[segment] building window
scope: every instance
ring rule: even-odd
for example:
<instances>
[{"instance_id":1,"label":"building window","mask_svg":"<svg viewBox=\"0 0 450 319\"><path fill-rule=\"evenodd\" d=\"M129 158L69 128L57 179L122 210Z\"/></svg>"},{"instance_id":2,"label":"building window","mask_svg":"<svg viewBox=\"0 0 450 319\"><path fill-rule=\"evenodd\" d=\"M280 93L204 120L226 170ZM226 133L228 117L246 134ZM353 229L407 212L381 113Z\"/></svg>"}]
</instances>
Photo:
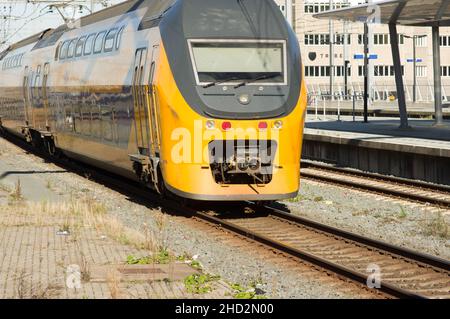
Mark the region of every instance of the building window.
<instances>
[{"instance_id":1,"label":"building window","mask_svg":"<svg viewBox=\"0 0 450 319\"><path fill-rule=\"evenodd\" d=\"M374 44L375 45L389 45L390 43L390 38L389 34L374 34L373 38ZM399 34L398 37L398 41L400 45L404 44L404 36L403 34ZM361 39L359 39L359 44L363 44L363 39L362 41L363 35L358 35L361 36Z\"/></svg>"},{"instance_id":2,"label":"building window","mask_svg":"<svg viewBox=\"0 0 450 319\"><path fill-rule=\"evenodd\" d=\"M386 77L393 76L395 75L394 66L380 65L375 65L374 68L374 76L377 77ZM402 75L404 75L404 66L401 66L402 70Z\"/></svg>"},{"instance_id":3,"label":"building window","mask_svg":"<svg viewBox=\"0 0 450 319\"><path fill-rule=\"evenodd\" d=\"M418 47L426 47L427 45L427 38L426 36L424 37L415 37L415 45Z\"/></svg>"},{"instance_id":4,"label":"building window","mask_svg":"<svg viewBox=\"0 0 450 319\"><path fill-rule=\"evenodd\" d=\"M365 71L364 66L360 65L358 67L358 76L365 76Z\"/></svg>"},{"instance_id":5,"label":"building window","mask_svg":"<svg viewBox=\"0 0 450 319\"><path fill-rule=\"evenodd\" d=\"M441 66L441 76L448 77L450 77L450 66Z\"/></svg>"},{"instance_id":6,"label":"building window","mask_svg":"<svg viewBox=\"0 0 450 319\"><path fill-rule=\"evenodd\" d=\"M450 36L440 36L440 46L442 46L446 47L450 46Z\"/></svg>"},{"instance_id":7,"label":"building window","mask_svg":"<svg viewBox=\"0 0 450 319\"><path fill-rule=\"evenodd\" d=\"M329 77L330 75L330 67L328 66L305 66L305 76L308 77ZM344 75L344 66L334 66L334 75L338 77L343 77ZM351 76L351 69L349 66L347 72L348 76Z\"/></svg>"},{"instance_id":8,"label":"building window","mask_svg":"<svg viewBox=\"0 0 450 319\"><path fill-rule=\"evenodd\" d=\"M358 34L358 43L359 45L363 45L364 43L364 35L362 34Z\"/></svg>"},{"instance_id":9,"label":"building window","mask_svg":"<svg viewBox=\"0 0 450 319\"><path fill-rule=\"evenodd\" d=\"M427 77L427 66L416 66L416 76L419 77Z\"/></svg>"},{"instance_id":10,"label":"building window","mask_svg":"<svg viewBox=\"0 0 450 319\"><path fill-rule=\"evenodd\" d=\"M304 41L305 45L327 45L330 43L329 40L330 38L328 33L325 33L321 34L305 34L304 37ZM333 43L337 45L344 45L345 34L335 34ZM347 44L351 44L351 35L347 33Z\"/></svg>"}]
</instances>

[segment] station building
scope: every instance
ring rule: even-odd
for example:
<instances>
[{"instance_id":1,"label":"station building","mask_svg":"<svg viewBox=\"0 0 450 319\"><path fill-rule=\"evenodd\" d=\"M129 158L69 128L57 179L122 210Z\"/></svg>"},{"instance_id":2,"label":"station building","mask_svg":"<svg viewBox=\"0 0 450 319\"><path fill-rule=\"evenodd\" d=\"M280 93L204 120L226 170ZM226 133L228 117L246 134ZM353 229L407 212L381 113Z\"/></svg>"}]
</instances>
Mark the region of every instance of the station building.
<instances>
[{"instance_id":1,"label":"station building","mask_svg":"<svg viewBox=\"0 0 450 319\"><path fill-rule=\"evenodd\" d=\"M313 15L330 9L330 2L326 0L293 0L292 19L292 25L298 37L302 53L302 60L309 94L329 94L330 82L330 35L329 22L325 20L314 19ZM414 65L414 43L416 47L416 102L432 102L434 93L433 84L433 68L431 28L398 26L401 62L403 70L406 98L407 102L413 101ZM335 95L343 95L345 91L345 62L347 59L347 88L349 93L362 93L364 86L364 23L333 22L333 61L334 68L333 91ZM389 100L390 96L395 96L395 81L388 27L384 25L371 24L369 32L371 44L369 70L372 75L370 80L371 96L373 100ZM443 101L450 102L450 28L441 28L440 36L441 50L441 69ZM365 1L339 0L333 0L334 9L365 3ZM286 0L276 0L281 10L286 13Z\"/></svg>"}]
</instances>

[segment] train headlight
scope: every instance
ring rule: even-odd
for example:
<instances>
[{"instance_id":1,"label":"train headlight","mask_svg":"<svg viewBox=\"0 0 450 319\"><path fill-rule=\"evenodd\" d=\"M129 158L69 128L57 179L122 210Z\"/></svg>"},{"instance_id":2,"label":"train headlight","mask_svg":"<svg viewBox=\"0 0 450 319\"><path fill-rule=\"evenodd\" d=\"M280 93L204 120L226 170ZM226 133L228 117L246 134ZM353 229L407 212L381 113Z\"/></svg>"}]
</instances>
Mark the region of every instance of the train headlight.
<instances>
[{"instance_id":1,"label":"train headlight","mask_svg":"<svg viewBox=\"0 0 450 319\"><path fill-rule=\"evenodd\" d=\"M239 95L238 99L241 104L246 105L250 103L250 96L247 94L243 94Z\"/></svg>"},{"instance_id":2,"label":"train headlight","mask_svg":"<svg viewBox=\"0 0 450 319\"><path fill-rule=\"evenodd\" d=\"M281 129L283 125L282 121L278 120L273 123L273 128L276 129Z\"/></svg>"},{"instance_id":3,"label":"train headlight","mask_svg":"<svg viewBox=\"0 0 450 319\"><path fill-rule=\"evenodd\" d=\"M207 120L205 124L207 130L208 129L214 129L215 127L215 122L212 120Z\"/></svg>"}]
</instances>

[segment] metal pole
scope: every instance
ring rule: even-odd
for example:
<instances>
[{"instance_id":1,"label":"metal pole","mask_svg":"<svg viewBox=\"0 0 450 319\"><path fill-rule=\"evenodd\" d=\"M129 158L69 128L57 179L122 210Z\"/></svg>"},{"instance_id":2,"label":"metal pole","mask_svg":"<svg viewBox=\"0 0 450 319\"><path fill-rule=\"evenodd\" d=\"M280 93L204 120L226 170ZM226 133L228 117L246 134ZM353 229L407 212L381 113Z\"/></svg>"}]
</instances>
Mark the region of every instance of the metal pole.
<instances>
[{"instance_id":1,"label":"metal pole","mask_svg":"<svg viewBox=\"0 0 450 319\"><path fill-rule=\"evenodd\" d=\"M334 43L334 39L333 32L334 34L333 27L333 23L331 18L329 21L329 69L330 67L329 74L329 80L330 78L329 88L330 100L332 100L334 95L333 92L334 72L334 52L333 47ZM329 0L329 9L332 10L333 8L333 0Z\"/></svg>"},{"instance_id":2,"label":"metal pole","mask_svg":"<svg viewBox=\"0 0 450 319\"><path fill-rule=\"evenodd\" d=\"M404 88L402 71L400 58L399 47L399 39L397 31L397 27L395 23L390 23L389 26L390 38L392 54L395 76L397 92L397 96L400 116L400 128L408 128L408 121L406 105Z\"/></svg>"},{"instance_id":3,"label":"metal pole","mask_svg":"<svg viewBox=\"0 0 450 319\"><path fill-rule=\"evenodd\" d=\"M415 34L412 38L413 42L413 60L414 58L413 65L413 103L417 102L416 101L416 92L417 80L416 61L416 36Z\"/></svg>"},{"instance_id":4,"label":"metal pole","mask_svg":"<svg viewBox=\"0 0 450 319\"><path fill-rule=\"evenodd\" d=\"M353 122L355 122L355 111L356 97L356 93L353 92L353 108L352 112L353 118Z\"/></svg>"},{"instance_id":5,"label":"metal pole","mask_svg":"<svg viewBox=\"0 0 450 319\"><path fill-rule=\"evenodd\" d=\"M364 38L363 36L364 44L364 71L363 69L364 75L364 122L367 123L368 121L368 58L369 60L368 51L368 25L366 22L364 25Z\"/></svg>"},{"instance_id":6,"label":"metal pole","mask_svg":"<svg viewBox=\"0 0 450 319\"><path fill-rule=\"evenodd\" d=\"M443 124L442 103L442 95L440 62L440 43L439 26L437 25L432 27L433 51L433 62L434 84L434 88L435 110L435 124L438 125Z\"/></svg>"}]
</instances>

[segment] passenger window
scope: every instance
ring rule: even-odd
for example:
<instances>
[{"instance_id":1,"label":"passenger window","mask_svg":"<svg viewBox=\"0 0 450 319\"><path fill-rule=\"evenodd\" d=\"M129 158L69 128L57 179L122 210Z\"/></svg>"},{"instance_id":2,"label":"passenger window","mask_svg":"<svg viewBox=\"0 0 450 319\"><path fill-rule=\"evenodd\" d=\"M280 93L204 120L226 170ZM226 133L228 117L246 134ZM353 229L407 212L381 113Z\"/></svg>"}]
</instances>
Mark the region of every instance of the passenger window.
<instances>
[{"instance_id":1,"label":"passenger window","mask_svg":"<svg viewBox=\"0 0 450 319\"><path fill-rule=\"evenodd\" d=\"M76 40L75 38L74 40L70 41L70 42L68 47L67 58L72 58L74 55Z\"/></svg>"},{"instance_id":2,"label":"passenger window","mask_svg":"<svg viewBox=\"0 0 450 319\"><path fill-rule=\"evenodd\" d=\"M94 48L94 54L100 53L102 51L104 36L105 38L106 31L103 31L99 33L95 39Z\"/></svg>"},{"instance_id":3,"label":"passenger window","mask_svg":"<svg viewBox=\"0 0 450 319\"><path fill-rule=\"evenodd\" d=\"M124 30L124 26L122 26L117 34L116 41L115 49L118 50L120 47L122 35Z\"/></svg>"},{"instance_id":4,"label":"passenger window","mask_svg":"<svg viewBox=\"0 0 450 319\"><path fill-rule=\"evenodd\" d=\"M76 57L80 57L81 56L83 52L83 48L85 40L86 40L86 36L82 36L78 41L76 45L75 51L75 55Z\"/></svg>"},{"instance_id":5,"label":"passenger window","mask_svg":"<svg viewBox=\"0 0 450 319\"><path fill-rule=\"evenodd\" d=\"M90 55L92 52L93 42L96 34L91 34L87 37L86 42L84 48L84 55Z\"/></svg>"},{"instance_id":6,"label":"passenger window","mask_svg":"<svg viewBox=\"0 0 450 319\"><path fill-rule=\"evenodd\" d=\"M59 54L62 44L62 42L59 42L59 43L56 48L55 52L55 56L54 57L55 61L58 60Z\"/></svg>"},{"instance_id":7,"label":"passenger window","mask_svg":"<svg viewBox=\"0 0 450 319\"><path fill-rule=\"evenodd\" d=\"M60 52L59 58L61 59L65 59L67 57L67 53L68 49L69 41L65 41L62 45Z\"/></svg>"},{"instance_id":8,"label":"passenger window","mask_svg":"<svg viewBox=\"0 0 450 319\"><path fill-rule=\"evenodd\" d=\"M117 30L117 28L114 28L109 31L106 36L104 46L104 50L105 52L109 52L113 50L114 46L114 41Z\"/></svg>"}]
</instances>

